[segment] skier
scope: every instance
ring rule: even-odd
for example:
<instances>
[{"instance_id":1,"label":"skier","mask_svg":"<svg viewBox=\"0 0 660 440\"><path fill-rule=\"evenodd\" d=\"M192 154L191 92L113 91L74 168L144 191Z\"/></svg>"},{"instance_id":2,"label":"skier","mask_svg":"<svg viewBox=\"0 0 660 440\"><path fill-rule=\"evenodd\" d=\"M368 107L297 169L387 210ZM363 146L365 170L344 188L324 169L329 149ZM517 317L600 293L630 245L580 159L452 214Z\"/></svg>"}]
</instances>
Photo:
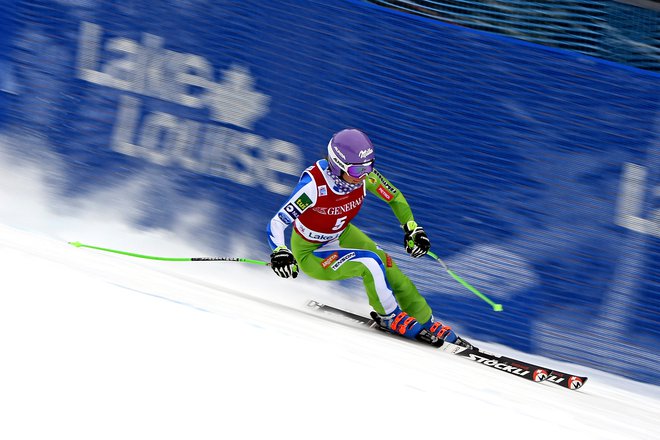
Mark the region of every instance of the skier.
<instances>
[{"instance_id":1,"label":"skier","mask_svg":"<svg viewBox=\"0 0 660 440\"><path fill-rule=\"evenodd\" d=\"M374 168L375 149L366 133L351 127L334 134L327 147L327 158L320 160L305 170L293 192L269 223L267 229L269 245L273 251L270 256L272 270L282 278L297 277L299 268L307 275L320 280L338 280L356 277L362 277L370 305L375 310L370 314L378 324L392 333L438 345L446 341L466 346L470 345L457 336L452 330L435 319L427 302L410 279L402 273L390 256L381 249L364 233L351 222L361 208L367 190L389 204L403 228L405 250L414 258L418 258L430 251L430 241L423 228L416 223L409 205L401 192ZM290 224L294 225L290 250L285 243L284 231Z\"/></svg>"}]
</instances>

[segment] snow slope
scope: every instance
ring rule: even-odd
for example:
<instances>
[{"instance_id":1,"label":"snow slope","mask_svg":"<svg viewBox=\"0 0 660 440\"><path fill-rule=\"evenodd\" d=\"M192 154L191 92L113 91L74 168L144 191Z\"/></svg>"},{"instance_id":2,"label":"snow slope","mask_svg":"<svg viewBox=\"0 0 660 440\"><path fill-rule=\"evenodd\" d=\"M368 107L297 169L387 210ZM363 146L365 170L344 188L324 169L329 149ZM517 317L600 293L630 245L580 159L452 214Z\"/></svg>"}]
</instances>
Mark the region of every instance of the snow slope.
<instances>
[{"instance_id":1,"label":"snow slope","mask_svg":"<svg viewBox=\"0 0 660 440\"><path fill-rule=\"evenodd\" d=\"M430 347L359 328L305 311L304 303L311 298L361 313L370 311L363 294L301 276L297 280L276 278L267 267L235 263L158 262L73 247L66 242L75 241L147 254L180 257L206 255L180 238L200 230L195 218L176 232L132 230L123 215L135 212L125 189L95 195L84 202L67 200L48 191L48 180L60 172L7 161L0 155L0 439L97 439L243 439L260 437L293 439L396 438L654 439L660 438L660 387L642 384L596 371L481 343L485 349L591 377L579 392L544 384L531 383L434 350Z\"/></svg>"},{"instance_id":2,"label":"snow slope","mask_svg":"<svg viewBox=\"0 0 660 440\"><path fill-rule=\"evenodd\" d=\"M509 438L660 439L660 394L657 387L644 385L583 368L510 351L505 346L488 349L591 376L582 391L570 391L550 385L530 383L436 351L431 348L306 313L304 303L310 297L365 313L368 306L343 293L334 295L322 285L305 280L279 280L267 268L230 263L169 263L149 261L68 246L65 240L4 225L0 227L0 264L3 272L0 299L0 378L0 439L167 439L253 438L274 435L283 438L435 437L472 438L505 436ZM157 234L141 240L144 252L168 242L178 252L168 256L193 256L192 250L173 243L172 237Z\"/></svg>"}]
</instances>

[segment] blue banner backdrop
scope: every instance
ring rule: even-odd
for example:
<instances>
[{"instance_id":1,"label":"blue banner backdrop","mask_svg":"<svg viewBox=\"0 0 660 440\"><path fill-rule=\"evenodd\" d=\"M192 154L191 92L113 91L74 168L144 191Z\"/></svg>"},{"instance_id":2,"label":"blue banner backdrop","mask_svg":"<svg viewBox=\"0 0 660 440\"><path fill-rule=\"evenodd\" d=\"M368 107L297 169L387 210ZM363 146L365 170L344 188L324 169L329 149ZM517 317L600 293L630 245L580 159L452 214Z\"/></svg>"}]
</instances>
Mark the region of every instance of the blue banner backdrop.
<instances>
[{"instance_id":1,"label":"blue banner backdrop","mask_svg":"<svg viewBox=\"0 0 660 440\"><path fill-rule=\"evenodd\" d=\"M466 335L656 383L660 383L660 294L659 76L612 63L407 15L356 1L283 0L275 2L245 1L59 2L28 0L3 3L0 69L0 130L46 140L50 152L65 160L57 188L61 197L81 199L101 188L119 187L134 178L147 184L135 222L140 227L173 228L184 216L204 207L212 220L199 232L218 253L235 249L233 229L237 221L255 243L246 257L266 258L265 225L296 182L300 171L321 156L332 133L347 126L364 128L376 145L378 168L407 195L418 221L430 234L434 250L459 274L506 307L499 315L448 277L430 260L412 261L401 252L402 234L387 205L370 198L356 222L398 260L439 314ZM46 160L24 143L19 154Z\"/></svg>"}]
</instances>

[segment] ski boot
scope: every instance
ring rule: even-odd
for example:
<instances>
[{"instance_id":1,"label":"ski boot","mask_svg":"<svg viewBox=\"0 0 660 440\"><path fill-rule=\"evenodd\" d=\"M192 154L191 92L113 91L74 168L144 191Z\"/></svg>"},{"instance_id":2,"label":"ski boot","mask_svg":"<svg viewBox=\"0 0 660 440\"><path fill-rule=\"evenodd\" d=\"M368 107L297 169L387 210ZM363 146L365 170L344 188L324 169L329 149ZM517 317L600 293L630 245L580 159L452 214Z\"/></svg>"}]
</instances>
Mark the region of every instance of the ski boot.
<instances>
[{"instance_id":1,"label":"ski boot","mask_svg":"<svg viewBox=\"0 0 660 440\"><path fill-rule=\"evenodd\" d=\"M422 327L416 319L404 312L397 306L396 309L391 313L387 315L380 315L373 311L371 313L371 317L379 326L383 330L403 336L410 339L415 339L421 331Z\"/></svg>"},{"instance_id":2,"label":"ski boot","mask_svg":"<svg viewBox=\"0 0 660 440\"><path fill-rule=\"evenodd\" d=\"M456 335L449 326L444 326L432 316L428 322L422 325L414 318L401 310L398 306L393 312L387 315L380 315L373 311L370 314L372 318L379 326L383 330L409 338L424 342L436 347L442 346L446 341L467 348L474 348L471 344Z\"/></svg>"},{"instance_id":3,"label":"ski boot","mask_svg":"<svg viewBox=\"0 0 660 440\"><path fill-rule=\"evenodd\" d=\"M420 336L427 342L435 346L440 346L446 342L450 343L470 349L474 347L468 342L460 337L448 326L444 325L433 317L432 315L429 321L422 325L422 332L420 332ZM426 330L427 334L424 333Z\"/></svg>"}]
</instances>

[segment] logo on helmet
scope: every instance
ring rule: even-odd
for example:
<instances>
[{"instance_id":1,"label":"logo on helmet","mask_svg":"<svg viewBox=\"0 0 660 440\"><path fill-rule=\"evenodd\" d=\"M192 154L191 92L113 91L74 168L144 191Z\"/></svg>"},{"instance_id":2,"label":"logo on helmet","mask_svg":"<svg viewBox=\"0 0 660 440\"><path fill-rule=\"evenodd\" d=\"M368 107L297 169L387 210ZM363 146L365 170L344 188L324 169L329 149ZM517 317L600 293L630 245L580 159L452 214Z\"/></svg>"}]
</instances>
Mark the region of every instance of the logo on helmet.
<instances>
[{"instance_id":1,"label":"logo on helmet","mask_svg":"<svg viewBox=\"0 0 660 440\"><path fill-rule=\"evenodd\" d=\"M333 149L335 153L339 155L345 160L346 160L346 156L344 154L337 146L333 146Z\"/></svg>"},{"instance_id":2,"label":"logo on helmet","mask_svg":"<svg viewBox=\"0 0 660 440\"><path fill-rule=\"evenodd\" d=\"M344 166L344 164L338 159L340 158L335 157L331 157L331 160L340 168Z\"/></svg>"},{"instance_id":3,"label":"logo on helmet","mask_svg":"<svg viewBox=\"0 0 660 440\"><path fill-rule=\"evenodd\" d=\"M373 150L374 149L370 148L366 150L362 150L359 152L359 156L361 159L365 159L368 155L373 154Z\"/></svg>"}]
</instances>

